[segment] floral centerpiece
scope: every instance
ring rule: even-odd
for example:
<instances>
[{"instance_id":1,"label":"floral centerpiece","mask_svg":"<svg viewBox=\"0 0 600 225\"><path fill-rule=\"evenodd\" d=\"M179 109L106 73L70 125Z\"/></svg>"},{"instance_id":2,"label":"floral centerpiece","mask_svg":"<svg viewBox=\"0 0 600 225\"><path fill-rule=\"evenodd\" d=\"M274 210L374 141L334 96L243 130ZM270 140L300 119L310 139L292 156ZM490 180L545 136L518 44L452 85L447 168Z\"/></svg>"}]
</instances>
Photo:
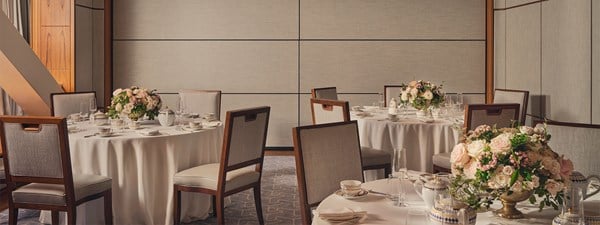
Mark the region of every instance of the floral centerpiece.
<instances>
[{"instance_id":1,"label":"floral centerpiece","mask_svg":"<svg viewBox=\"0 0 600 225\"><path fill-rule=\"evenodd\" d=\"M562 202L562 193L570 183L570 176L573 170L573 165L571 161L555 153L548 145L551 136L547 132L545 126L540 124L534 128L526 126L499 129L486 125L482 125L466 134L462 143L457 144L453 149L451 156L452 173L455 177L452 182L450 190L453 196L475 208L484 206L489 207L493 200L501 199L506 209L507 196L524 193L525 198L520 201L527 199L533 204L540 198L539 206L540 210L545 206L551 206L557 209ZM514 209L514 203L511 207L518 213L521 213ZM499 215L508 218L519 218L511 217Z\"/></svg>"},{"instance_id":2,"label":"floral centerpiece","mask_svg":"<svg viewBox=\"0 0 600 225\"><path fill-rule=\"evenodd\" d=\"M415 109L420 110L428 110L432 106L437 108L444 102L445 98L444 99L445 94L442 90L442 85L436 85L428 81L417 80L419 81L412 81L408 84L402 84L402 91L400 95L400 102L404 104L411 104Z\"/></svg>"},{"instance_id":3,"label":"floral centerpiece","mask_svg":"<svg viewBox=\"0 0 600 225\"><path fill-rule=\"evenodd\" d=\"M162 105L162 101L158 94L155 93L156 90L149 90L135 86L124 89L119 88L114 91L110 107L107 113L110 118L118 118L122 115L129 117L132 120L137 120L145 115L147 115L149 119L154 119Z\"/></svg>"}]
</instances>

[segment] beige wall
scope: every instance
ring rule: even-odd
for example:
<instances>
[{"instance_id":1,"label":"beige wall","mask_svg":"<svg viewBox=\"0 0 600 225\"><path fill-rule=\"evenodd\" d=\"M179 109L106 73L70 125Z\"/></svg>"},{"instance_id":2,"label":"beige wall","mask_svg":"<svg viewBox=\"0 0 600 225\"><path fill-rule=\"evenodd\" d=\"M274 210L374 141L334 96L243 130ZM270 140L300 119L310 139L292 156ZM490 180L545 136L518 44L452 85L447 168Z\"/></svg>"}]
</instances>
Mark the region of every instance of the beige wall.
<instances>
[{"instance_id":1,"label":"beige wall","mask_svg":"<svg viewBox=\"0 0 600 225\"><path fill-rule=\"evenodd\" d=\"M521 89L529 90L531 98L528 112L534 115L545 117L555 120L584 123L600 123L600 91L598 87L600 76L597 70L600 60L591 54L598 55L592 48L597 49L600 44L598 33L600 29L598 17L600 3L593 0L557 1L495 0L495 88ZM537 2L532 4L525 4L530 2Z\"/></svg>"},{"instance_id":2,"label":"beige wall","mask_svg":"<svg viewBox=\"0 0 600 225\"><path fill-rule=\"evenodd\" d=\"M343 0L209 0L205 1L187 0L172 1L150 0L114 1L114 88L136 85L157 89L162 92L175 92L180 89L223 89L222 112L242 107L269 105L273 106L267 146L292 146L291 129L296 126L310 124L308 97L311 87L337 86L340 98L349 100L351 105L369 104L377 99L377 93L383 91L383 84L398 84L415 79L426 79L445 84L448 92L474 93L475 98L483 99L485 76L485 1L477 0ZM168 97L170 106L176 107L172 97Z\"/></svg>"},{"instance_id":3,"label":"beige wall","mask_svg":"<svg viewBox=\"0 0 600 225\"><path fill-rule=\"evenodd\" d=\"M75 52L76 56L75 61L75 91L96 91L98 98L98 104L103 106L104 76L103 68L104 62L103 56L104 50L104 39L103 35L104 30L103 19L104 17L103 0L75 0Z\"/></svg>"}]
</instances>

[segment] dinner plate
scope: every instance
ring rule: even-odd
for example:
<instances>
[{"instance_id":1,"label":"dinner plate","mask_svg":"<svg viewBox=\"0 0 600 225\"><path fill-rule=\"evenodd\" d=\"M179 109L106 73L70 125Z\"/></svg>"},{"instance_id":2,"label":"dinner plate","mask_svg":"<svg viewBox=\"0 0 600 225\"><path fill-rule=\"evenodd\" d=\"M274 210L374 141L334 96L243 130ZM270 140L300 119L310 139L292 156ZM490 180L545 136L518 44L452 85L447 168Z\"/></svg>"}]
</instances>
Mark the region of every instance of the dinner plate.
<instances>
[{"instance_id":1,"label":"dinner plate","mask_svg":"<svg viewBox=\"0 0 600 225\"><path fill-rule=\"evenodd\" d=\"M203 129L203 127L195 127L193 128L186 125L187 126L183 126L182 129L186 131L199 131Z\"/></svg>"},{"instance_id":2,"label":"dinner plate","mask_svg":"<svg viewBox=\"0 0 600 225\"><path fill-rule=\"evenodd\" d=\"M340 189L336 191L335 194L341 197L346 199L351 200L361 199L367 196L369 192L367 191L369 190L361 189L361 190L356 196L348 195L344 194L342 190Z\"/></svg>"}]
</instances>

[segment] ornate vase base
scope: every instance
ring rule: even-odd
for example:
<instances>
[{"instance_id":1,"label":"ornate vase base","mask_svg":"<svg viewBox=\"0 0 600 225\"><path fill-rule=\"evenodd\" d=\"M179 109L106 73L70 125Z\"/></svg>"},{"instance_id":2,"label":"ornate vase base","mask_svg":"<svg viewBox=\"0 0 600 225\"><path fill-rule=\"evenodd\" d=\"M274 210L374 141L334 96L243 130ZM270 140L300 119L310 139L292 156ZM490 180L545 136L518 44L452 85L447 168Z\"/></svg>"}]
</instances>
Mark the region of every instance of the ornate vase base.
<instances>
[{"instance_id":1,"label":"ornate vase base","mask_svg":"<svg viewBox=\"0 0 600 225\"><path fill-rule=\"evenodd\" d=\"M516 204L529 198L533 192L531 191L527 191L525 192L514 192L510 195L506 194L501 195L500 199L501 199L503 206L501 209L494 211L494 214L500 217L508 219L519 219L524 217L524 214L516 208Z\"/></svg>"},{"instance_id":2,"label":"ornate vase base","mask_svg":"<svg viewBox=\"0 0 600 225\"><path fill-rule=\"evenodd\" d=\"M495 215L503 218L510 219L519 219L524 218L524 216L522 212L518 210L514 207L510 208L504 207L495 211L494 212Z\"/></svg>"}]
</instances>

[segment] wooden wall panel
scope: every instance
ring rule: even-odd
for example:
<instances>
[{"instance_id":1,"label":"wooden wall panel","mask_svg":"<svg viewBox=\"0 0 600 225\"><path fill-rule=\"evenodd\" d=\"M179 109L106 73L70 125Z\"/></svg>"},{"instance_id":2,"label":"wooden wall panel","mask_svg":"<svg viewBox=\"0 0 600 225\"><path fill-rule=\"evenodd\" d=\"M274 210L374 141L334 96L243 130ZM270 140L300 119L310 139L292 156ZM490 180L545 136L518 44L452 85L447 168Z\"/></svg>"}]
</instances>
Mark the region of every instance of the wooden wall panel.
<instances>
[{"instance_id":1,"label":"wooden wall panel","mask_svg":"<svg viewBox=\"0 0 600 225\"><path fill-rule=\"evenodd\" d=\"M73 4L72 0L31 0L35 2L39 2L40 10L40 16L41 26L71 26L72 22L71 16Z\"/></svg>"},{"instance_id":2,"label":"wooden wall panel","mask_svg":"<svg viewBox=\"0 0 600 225\"><path fill-rule=\"evenodd\" d=\"M71 36L70 27L52 27L42 26L40 30L40 49L39 49L41 61L45 64L48 69L53 70L59 69L62 70L67 70L71 67L70 63L71 57L71 39L70 41Z\"/></svg>"}]
</instances>

